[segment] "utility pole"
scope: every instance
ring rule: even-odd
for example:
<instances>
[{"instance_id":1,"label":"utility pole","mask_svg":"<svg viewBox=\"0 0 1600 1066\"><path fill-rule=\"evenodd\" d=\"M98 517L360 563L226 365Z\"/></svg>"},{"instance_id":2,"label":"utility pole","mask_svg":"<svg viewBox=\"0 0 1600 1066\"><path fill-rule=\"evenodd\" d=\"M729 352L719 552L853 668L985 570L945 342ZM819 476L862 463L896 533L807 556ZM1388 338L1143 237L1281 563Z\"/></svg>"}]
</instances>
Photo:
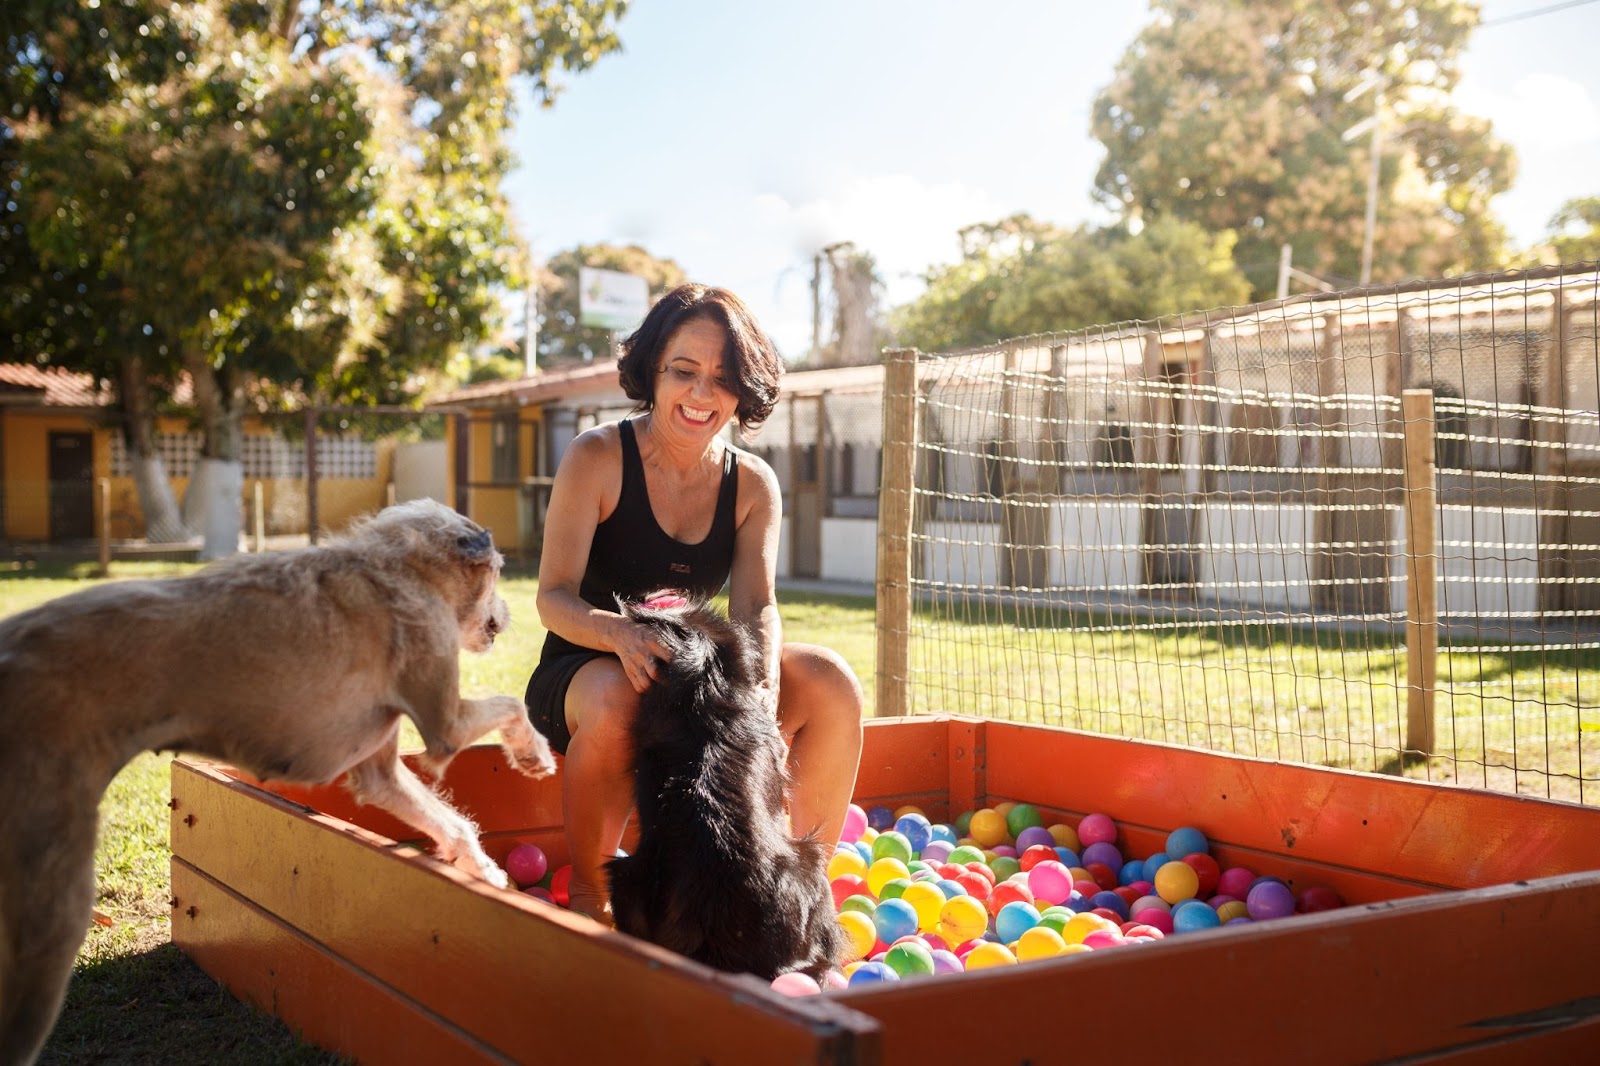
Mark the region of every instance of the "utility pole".
<instances>
[{"instance_id":1,"label":"utility pole","mask_svg":"<svg viewBox=\"0 0 1600 1066\"><path fill-rule=\"evenodd\" d=\"M1359 284L1364 287L1371 282L1377 201L1380 173L1383 94L1380 75L1373 70L1343 96L1346 102L1352 102L1370 90L1374 92L1373 114L1369 117L1357 123L1342 133L1342 141L1349 143L1371 130L1370 159L1361 269Z\"/></svg>"}]
</instances>

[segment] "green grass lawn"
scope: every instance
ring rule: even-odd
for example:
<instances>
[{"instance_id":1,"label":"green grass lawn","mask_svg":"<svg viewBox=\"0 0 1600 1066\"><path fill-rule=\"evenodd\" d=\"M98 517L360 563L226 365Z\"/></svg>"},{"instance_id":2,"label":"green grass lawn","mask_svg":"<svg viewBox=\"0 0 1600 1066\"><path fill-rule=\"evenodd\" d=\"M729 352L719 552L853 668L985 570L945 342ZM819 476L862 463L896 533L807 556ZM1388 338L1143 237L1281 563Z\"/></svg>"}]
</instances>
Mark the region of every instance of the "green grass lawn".
<instances>
[{"instance_id":1,"label":"green grass lawn","mask_svg":"<svg viewBox=\"0 0 1600 1066\"><path fill-rule=\"evenodd\" d=\"M1439 757L1402 767L1399 759L1406 697L1404 647L1387 635L1315 634L1266 625L1134 625L1090 614L982 612L962 616L931 607L914 617L910 699L916 712L958 712L1066 726L1292 761L1377 770L1594 802L1600 798L1600 651L1447 647L1440 658ZM123 770L104 799L97 873L100 908L114 924L92 929L80 954L64 1015L45 1053L44 1062L301 1063L336 1061L299 1043L280 1023L229 998L172 946L169 939L168 756L144 755ZM877 627L872 600L786 591L779 597L786 638L831 646L853 664L872 705ZM501 585L514 622L489 655L462 657L462 687L465 694L521 693L543 637L534 604L536 581L510 572ZM15 613L88 584L90 566L0 570L0 616ZM112 580L183 573L192 565L118 563Z\"/></svg>"}]
</instances>

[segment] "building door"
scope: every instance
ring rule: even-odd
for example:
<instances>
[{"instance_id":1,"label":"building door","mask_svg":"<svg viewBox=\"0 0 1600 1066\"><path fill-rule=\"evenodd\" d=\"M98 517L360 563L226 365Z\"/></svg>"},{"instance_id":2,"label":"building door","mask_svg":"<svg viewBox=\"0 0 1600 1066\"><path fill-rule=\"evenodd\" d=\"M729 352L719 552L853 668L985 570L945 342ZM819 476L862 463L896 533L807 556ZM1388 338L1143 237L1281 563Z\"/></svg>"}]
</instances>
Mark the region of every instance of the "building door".
<instances>
[{"instance_id":1,"label":"building door","mask_svg":"<svg viewBox=\"0 0 1600 1066\"><path fill-rule=\"evenodd\" d=\"M817 578L821 576L821 533L826 504L826 480L827 466L826 433L823 412L823 396L791 397L790 402L790 495L788 508L790 543L790 575L801 578Z\"/></svg>"},{"instance_id":2,"label":"building door","mask_svg":"<svg viewBox=\"0 0 1600 1066\"><path fill-rule=\"evenodd\" d=\"M93 538L95 534L94 522L93 437L89 432L50 431L48 435L49 523L49 537L52 542Z\"/></svg>"}]
</instances>

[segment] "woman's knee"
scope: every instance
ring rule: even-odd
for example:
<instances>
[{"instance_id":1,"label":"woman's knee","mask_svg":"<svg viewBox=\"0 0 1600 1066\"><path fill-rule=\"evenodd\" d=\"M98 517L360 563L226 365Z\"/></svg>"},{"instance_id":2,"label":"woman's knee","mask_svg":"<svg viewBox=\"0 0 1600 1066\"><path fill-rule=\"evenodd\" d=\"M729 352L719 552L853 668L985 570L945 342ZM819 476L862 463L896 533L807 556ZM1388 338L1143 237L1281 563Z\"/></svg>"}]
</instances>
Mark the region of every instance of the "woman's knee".
<instances>
[{"instance_id":1,"label":"woman's knee","mask_svg":"<svg viewBox=\"0 0 1600 1066\"><path fill-rule=\"evenodd\" d=\"M597 659L586 665L575 675L567 693L566 706L567 723L576 745L582 736L585 749L612 751L620 760L628 757L632 726L639 707L639 697L618 663L613 660Z\"/></svg>"},{"instance_id":2,"label":"woman's knee","mask_svg":"<svg viewBox=\"0 0 1600 1066\"><path fill-rule=\"evenodd\" d=\"M821 716L842 727L858 726L862 716L864 699L859 681L850 665L833 650L818 645L785 643L780 661L780 717L789 720L797 714L804 720L795 724L796 728Z\"/></svg>"}]
</instances>

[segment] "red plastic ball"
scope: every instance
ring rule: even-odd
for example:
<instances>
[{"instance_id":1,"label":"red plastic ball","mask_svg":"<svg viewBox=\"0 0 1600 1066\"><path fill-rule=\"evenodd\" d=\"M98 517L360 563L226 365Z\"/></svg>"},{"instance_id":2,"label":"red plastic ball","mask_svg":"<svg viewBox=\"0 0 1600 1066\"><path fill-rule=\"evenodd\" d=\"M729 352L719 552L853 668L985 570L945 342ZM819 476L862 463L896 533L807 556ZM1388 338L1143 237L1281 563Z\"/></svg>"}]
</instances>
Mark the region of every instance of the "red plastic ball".
<instances>
[{"instance_id":1,"label":"red plastic ball","mask_svg":"<svg viewBox=\"0 0 1600 1066\"><path fill-rule=\"evenodd\" d=\"M1334 890L1325 886L1310 886L1301 893L1297 908L1303 913L1313 913L1340 908L1344 905L1343 900Z\"/></svg>"},{"instance_id":2,"label":"red plastic ball","mask_svg":"<svg viewBox=\"0 0 1600 1066\"><path fill-rule=\"evenodd\" d=\"M1026 848L1018 858L1022 871L1029 871L1041 861L1058 861L1059 857L1054 848L1046 845L1036 845Z\"/></svg>"},{"instance_id":3,"label":"red plastic ball","mask_svg":"<svg viewBox=\"0 0 1600 1066\"><path fill-rule=\"evenodd\" d=\"M849 896L859 894L871 896L872 894L864 878L855 874L843 874L833 880L830 884L836 910L838 909Z\"/></svg>"},{"instance_id":4,"label":"red plastic ball","mask_svg":"<svg viewBox=\"0 0 1600 1066\"><path fill-rule=\"evenodd\" d=\"M1203 900L1212 894L1217 887L1221 871L1218 863L1209 854L1197 852L1182 857L1182 861L1194 870L1198 879L1198 887L1195 897Z\"/></svg>"},{"instance_id":5,"label":"red plastic ball","mask_svg":"<svg viewBox=\"0 0 1600 1066\"><path fill-rule=\"evenodd\" d=\"M995 886L987 902L987 907L991 915L998 914L999 910L1009 903L1014 902L1034 903L1033 893L1024 885L1008 881Z\"/></svg>"}]
</instances>

